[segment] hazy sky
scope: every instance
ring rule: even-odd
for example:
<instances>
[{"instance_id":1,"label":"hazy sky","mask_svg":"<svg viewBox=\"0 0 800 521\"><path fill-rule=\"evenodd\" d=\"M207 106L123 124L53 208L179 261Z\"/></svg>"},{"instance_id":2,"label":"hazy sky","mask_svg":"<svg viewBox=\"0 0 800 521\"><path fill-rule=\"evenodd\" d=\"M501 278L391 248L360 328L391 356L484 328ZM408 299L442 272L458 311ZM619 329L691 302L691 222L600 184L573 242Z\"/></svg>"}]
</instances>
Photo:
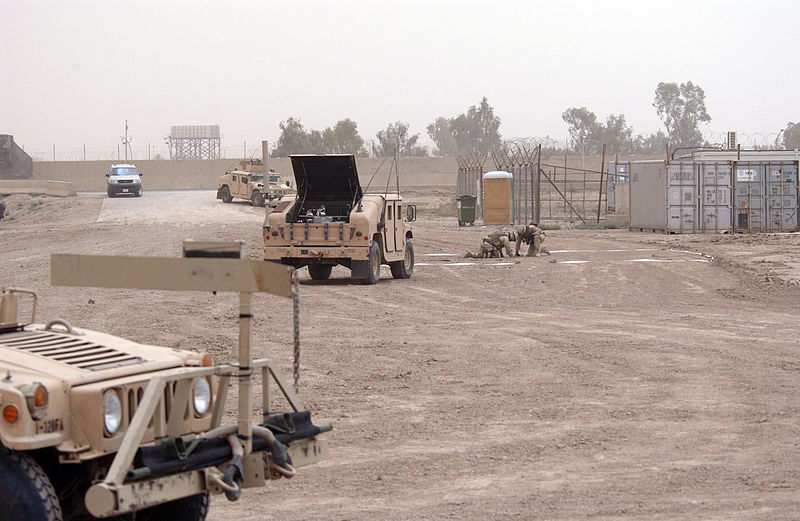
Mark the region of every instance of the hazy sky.
<instances>
[{"instance_id":1,"label":"hazy sky","mask_svg":"<svg viewBox=\"0 0 800 521\"><path fill-rule=\"evenodd\" d=\"M486 96L501 120L502 137L552 136L563 140L569 134L560 114L567 108L586 106L603 121L610 113L624 114L636 133L651 133L663 127L652 105L657 83L693 81L704 89L711 122L700 127L709 138L730 130L771 142L788 121L800 122L800 30L800 2L792 1L533 1L248 1L218 2L161 0L157 2L0 0L0 133L10 133L29 150L96 148L116 148L127 118L135 147L162 146L171 124L220 124L224 147L256 147L261 139L277 140L280 120L298 116L306 128L322 129L348 117L356 122L362 138L371 139L390 122L404 121L429 144L425 127L437 117L459 115Z\"/></svg>"}]
</instances>

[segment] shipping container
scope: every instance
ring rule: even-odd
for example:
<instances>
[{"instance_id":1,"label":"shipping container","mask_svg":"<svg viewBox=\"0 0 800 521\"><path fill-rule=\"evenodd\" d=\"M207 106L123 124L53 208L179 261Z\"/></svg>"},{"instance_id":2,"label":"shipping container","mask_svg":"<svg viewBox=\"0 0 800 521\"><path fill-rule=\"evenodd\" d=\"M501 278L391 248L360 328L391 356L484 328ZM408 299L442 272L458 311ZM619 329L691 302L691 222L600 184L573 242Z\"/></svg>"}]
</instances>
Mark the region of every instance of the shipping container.
<instances>
[{"instance_id":1,"label":"shipping container","mask_svg":"<svg viewBox=\"0 0 800 521\"><path fill-rule=\"evenodd\" d=\"M689 233L766 232L798 231L798 160L780 160L780 155L761 156L765 160L754 160L750 154L746 160L729 159L731 153L720 153L716 161L713 154L706 152L701 156L666 161L630 162L630 200L631 206L630 229L660 231L667 233Z\"/></svg>"}]
</instances>

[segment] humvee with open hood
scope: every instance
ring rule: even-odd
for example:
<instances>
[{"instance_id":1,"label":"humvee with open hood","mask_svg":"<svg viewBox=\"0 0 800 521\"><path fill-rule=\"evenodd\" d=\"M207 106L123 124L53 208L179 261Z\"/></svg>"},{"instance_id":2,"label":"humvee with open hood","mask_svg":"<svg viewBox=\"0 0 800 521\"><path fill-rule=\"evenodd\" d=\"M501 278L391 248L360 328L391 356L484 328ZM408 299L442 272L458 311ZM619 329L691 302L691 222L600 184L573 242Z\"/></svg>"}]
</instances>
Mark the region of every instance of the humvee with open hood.
<instances>
[{"instance_id":1,"label":"humvee with open hood","mask_svg":"<svg viewBox=\"0 0 800 521\"><path fill-rule=\"evenodd\" d=\"M389 264L393 278L410 279L414 265L413 234L406 221L413 221L416 213L415 205L405 205L399 192L364 193L360 184L354 155L292 155L291 160L297 187L296 196L284 196L275 209L268 215L264 224L264 258L298 268L307 266L312 280L328 280L335 265L341 265L350 269L352 278L371 285L379 281L381 264Z\"/></svg>"}]
</instances>

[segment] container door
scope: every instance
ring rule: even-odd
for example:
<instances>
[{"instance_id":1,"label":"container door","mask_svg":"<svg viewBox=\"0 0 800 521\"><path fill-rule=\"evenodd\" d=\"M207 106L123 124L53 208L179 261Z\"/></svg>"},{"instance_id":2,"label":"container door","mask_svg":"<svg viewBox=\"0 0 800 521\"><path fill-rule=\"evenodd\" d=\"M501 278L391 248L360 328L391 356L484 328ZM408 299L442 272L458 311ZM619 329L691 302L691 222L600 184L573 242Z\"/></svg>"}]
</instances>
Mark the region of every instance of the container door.
<instances>
[{"instance_id":1,"label":"container door","mask_svg":"<svg viewBox=\"0 0 800 521\"><path fill-rule=\"evenodd\" d=\"M700 210L702 218L702 232L726 232L732 230L732 196L733 190L731 172L731 163L725 162L701 163L697 165L700 179L702 183L700 202Z\"/></svg>"},{"instance_id":2,"label":"container door","mask_svg":"<svg viewBox=\"0 0 800 521\"><path fill-rule=\"evenodd\" d=\"M735 230L740 231L756 232L765 230L764 179L764 164L760 162L735 162L735 175L736 213Z\"/></svg>"},{"instance_id":3,"label":"container door","mask_svg":"<svg viewBox=\"0 0 800 521\"><path fill-rule=\"evenodd\" d=\"M774 162L766 165L766 188L770 231L796 231L798 227L797 211L798 207L798 162Z\"/></svg>"},{"instance_id":4,"label":"container door","mask_svg":"<svg viewBox=\"0 0 800 521\"><path fill-rule=\"evenodd\" d=\"M698 211L698 198L697 194L698 186L696 169L694 161L679 161L670 163L668 167L667 202L667 231L675 233L686 232L693 232L697 230L696 216Z\"/></svg>"}]
</instances>

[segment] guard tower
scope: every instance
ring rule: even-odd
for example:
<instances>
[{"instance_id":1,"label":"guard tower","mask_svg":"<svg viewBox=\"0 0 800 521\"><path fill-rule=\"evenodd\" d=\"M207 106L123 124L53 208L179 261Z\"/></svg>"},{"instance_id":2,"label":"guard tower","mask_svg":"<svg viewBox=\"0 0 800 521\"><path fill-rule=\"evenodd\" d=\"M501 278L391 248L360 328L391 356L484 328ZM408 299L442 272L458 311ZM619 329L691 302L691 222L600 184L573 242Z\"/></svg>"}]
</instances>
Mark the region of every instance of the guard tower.
<instances>
[{"instance_id":1,"label":"guard tower","mask_svg":"<svg viewBox=\"0 0 800 521\"><path fill-rule=\"evenodd\" d=\"M170 127L170 133L168 140L171 160L190 159L220 159L221 145L219 125L175 125Z\"/></svg>"}]
</instances>

